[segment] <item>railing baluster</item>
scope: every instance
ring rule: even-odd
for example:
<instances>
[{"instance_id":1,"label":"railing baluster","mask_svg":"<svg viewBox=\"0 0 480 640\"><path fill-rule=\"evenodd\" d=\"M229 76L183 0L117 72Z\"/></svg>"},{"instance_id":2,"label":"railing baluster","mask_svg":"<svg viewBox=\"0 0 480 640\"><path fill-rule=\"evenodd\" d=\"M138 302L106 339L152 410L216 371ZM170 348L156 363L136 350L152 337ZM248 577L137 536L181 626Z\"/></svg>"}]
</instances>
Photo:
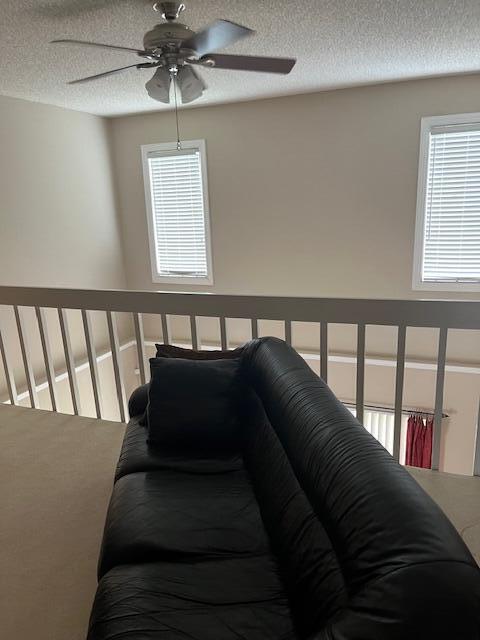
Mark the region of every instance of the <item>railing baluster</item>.
<instances>
[{"instance_id":1,"label":"railing baluster","mask_svg":"<svg viewBox=\"0 0 480 640\"><path fill-rule=\"evenodd\" d=\"M258 337L258 320L256 319L251 319L251 335L252 339L257 339Z\"/></svg>"},{"instance_id":2,"label":"railing baluster","mask_svg":"<svg viewBox=\"0 0 480 640\"><path fill-rule=\"evenodd\" d=\"M432 461L431 468L434 470L439 470L440 456L440 450L442 426L443 406L445 371L448 330L446 327L441 327L439 334L436 382L433 432L432 455Z\"/></svg>"},{"instance_id":3,"label":"railing baluster","mask_svg":"<svg viewBox=\"0 0 480 640\"><path fill-rule=\"evenodd\" d=\"M31 406L33 408L38 408L38 398L32 364L32 360L27 339L26 337L27 333L24 321L23 313L17 305L14 305L14 310L16 321L20 344L22 357L26 379Z\"/></svg>"},{"instance_id":4,"label":"railing baluster","mask_svg":"<svg viewBox=\"0 0 480 640\"><path fill-rule=\"evenodd\" d=\"M5 375L7 386L8 393L10 401L12 405L16 405L18 397L16 386L13 373L9 363L4 340L0 326L0 351L2 359Z\"/></svg>"},{"instance_id":5,"label":"railing baluster","mask_svg":"<svg viewBox=\"0 0 480 640\"><path fill-rule=\"evenodd\" d=\"M228 342L226 325L226 321L225 317L221 317L219 318L220 326L221 348L224 351L228 349Z\"/></svg>"},{"instance_id":6,"label":"railing baluster","mask_svg":"<svg viewBox=\"0 0 480 640\"><path fill-rule=\"evenodd\" d=\"M328 323L323 321L320 324L320 376L327 384L328 380Z\"/></svg>"},{"instance_id":7,"label":"railing baluster","mask_svg":"<svg viewBox=\"0 0 480 640\"><path fill-rule=\"evenodd\" d=\"M102 407L101 396L99 388L99 378L96 351L93 336L93 332L90 311L83 309L81 310L84 329L90 373L95 407L97 418L102 418Z\"/></svg>"},{"instance_id":8,"label":"railing baluster","mask_svg":"<svg viewBox=\"0 0 480 640\"><path fill-rule=\"evenodd\" d=\"M200 346L199 343L197 327L196 316L192 315L190 317L191 343L192 343L192 349L197 350L199 350Z\"/></svg>"},{"instance_id":9,"label":"railing baluster","mask_svg":"<svg viewBox=\"0 0 480 640\"><path fill-rule=\"evenodd\" d=\"M112 354L112 358L117 395L121 422L126 422L127 410L127 403L123 375L120 358L120 349L116 317L114 313L115 312L107 311L107 320Z\"/></svg>"},{"instance_id":10,"label":"railing baluster","mask_svg":"<svg viewBox=\"0 0 480 640\"><path fill-rule=\"evenodd\" d=\"M144 336L143 317L141 313L133 313L137 354L140 377L140 381L142 385L146 383L146 372L147 368L146 365L145 342Z\"/></svg>"},{"instance_id":11,"label":"railing baluster","mask_svg":"<svg viewBox=\"0 0 480 640\"><path fill-rule=\"evenodd\" d=\"M35 307L42 348L47 379L52 409L54 412L58 411L58 404L55 373L54 368L50 342L48 334L48 325L44 308L39 307Z\"/></svg>"},{"instance_id":12,"label":"railing baluster","mask_svg":"<svg viewBox=\"0 0 480 640\"><path fill-rule=\"evenodd\" d=\"M474 467L473 472L474 476L480 476L480 397L479 399L477 417L476 426L477 424L476 435L476 443L474 459Z\"/></svg>"},{"instance_id":13,"label":"railing baluster","mask_svg":"<svg viewBox=\"0 0 480 640\"><path fill-rule=\"evenodd\" d=\"M360 323L357 327L357 357L356 380L356 416L360 423L363 423L364 413L364 387L365 365L365 325Z\"/></svg>"},{"instance_id":14,"label":"railing baluster","mask_svg":"<svg viewBox=\"0 0 480 640\"><path fill-rule=\"evenodd\" d=\"M404 381L405 361L406 329L405 325L398 326L397 346L396 377L394 415L394 428L393 451L393 456L395 460L399 461L400 455L400 446L401 434L402 416L403 394Z\"/></svg>"},{"instance_id":15,"label":"railing baluster","mask_svg":"<svg viewBox=\"0 0 480 640\"><path fill-rule=\"evenodd\" d=\"M58 314L63 344L69 383L73 409L75 415L79 415L81 411L79 391L73 354L66 310L62 308L58 308Z\"/></svg>"},{"instance_id":16,"label":"railing baluster","mask_svg":"<svg viewBox=\"0 0 480 640\"><path fill-rule=\"evenodd\" d=\"M161 315L162 331L162 339L164 344L169 345L170 343L170 339L169 324L167 315L162 313Z\"/></svg>"},{"instance_id":17,"label":"railing baluster","mask_svg":"<svg viewBox=\"0 0 480 640\"><path fill-rule=\"evenodd\" d=\"M291 322L290 320L286 320L284 321L285 331L285 341L288 345L292 346L292 329Z\"/></svg>"}]
</instances>

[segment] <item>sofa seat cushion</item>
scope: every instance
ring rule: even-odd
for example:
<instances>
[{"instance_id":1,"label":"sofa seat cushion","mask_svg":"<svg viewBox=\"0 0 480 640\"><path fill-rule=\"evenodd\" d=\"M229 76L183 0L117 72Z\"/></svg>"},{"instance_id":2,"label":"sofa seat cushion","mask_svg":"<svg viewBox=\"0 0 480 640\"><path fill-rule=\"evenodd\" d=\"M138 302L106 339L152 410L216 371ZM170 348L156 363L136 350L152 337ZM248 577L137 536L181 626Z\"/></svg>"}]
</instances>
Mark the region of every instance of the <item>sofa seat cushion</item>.
<instances>
[{"instance_id":1,"label":"sofa seat cushion","mask_svg":"<svg viewBox=\"0 0 480 640\"><path fill-rule=\"evenodd\" d=\"M225 557L231 555L256 555L265 553L269 546L258 507L247 473L243 471L220 474L192 474L169 470L128 474L115 483L108 513L99 567L99 576L103 575L115 565L130 563L160 561L184 561L202 558Z\"/></svg>"},{"instance_id":2,"label":"sofa seat cushion","mask_svg":"<svg viewBox=\"0 0 480 640\"><path fill-rule=\"evenodd\" d=\"M195 640L288 640L296 638L287 600L273 559L267 555L253 558L211 560L192 563L174 563L162 562L147 564L118 566L105 575L100 582L92 611L88 640Z\"/></svg>"},{"instance_id":3,"label":"sofa seat cushion","mask_svg":"<svg viewBox=\"0 0 480 640\"><path fill-rule=\"evenodd\" d=\"M243 460L241 454L237 453L221 455L217 454L211 457L198 453L190 452L186 455L167 448L149 446L147 442L147 428L140 423L141 417L137 416L130 421L127 427L123 444L115 475L115 481L128 474L144 471L163 470L173 470L184 471L188 473L214 474L240 470L243 466Z\"/></svg>"}]
</instances>

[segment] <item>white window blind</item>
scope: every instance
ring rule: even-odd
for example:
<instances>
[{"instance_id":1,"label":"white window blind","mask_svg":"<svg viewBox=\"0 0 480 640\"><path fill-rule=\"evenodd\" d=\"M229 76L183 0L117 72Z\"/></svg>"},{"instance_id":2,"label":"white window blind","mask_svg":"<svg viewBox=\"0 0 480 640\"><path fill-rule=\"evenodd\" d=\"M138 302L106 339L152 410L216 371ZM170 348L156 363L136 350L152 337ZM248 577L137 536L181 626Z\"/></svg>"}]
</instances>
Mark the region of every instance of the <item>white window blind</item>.
<instances>
[{"instance_id":1,"label":"white window blind","mask_svg":"<svg viewBox=\"0 0 480 640\"><path fill-rule=\"evenodd\" d=\"M394 431L394 413L390 412L364 409L363 426L374 438L378 440L391 455L393 455ZM353 407L347 407L352 414L356 416L356 409Z\"/></svg>"},{"instance_id":2,"label":"white window blind","mask_svg":"<svg viewBox=\"0 0 480 640\"><path fill-rule=\"evenodd\" d=\"M159 278L194 279L204 280L209 278L209 266L208 230L201 148L176 149L150 148L144 157L151 207L146 207L150 210L151 218L150 231L153 236L150 240L155 268L154 270Z\"/></svg>"},{"instance_id":3,"label":"white window blind","mask_svg":"<svg viewBox=\"0 0 480 640\"><path fill-rule=\"evenodd\" d=\"M426 181L422 273L422 282L480 283L480 123L454 125L432 126L430 130L428 150L428 165Z\"/></svg>"}]
</instances>

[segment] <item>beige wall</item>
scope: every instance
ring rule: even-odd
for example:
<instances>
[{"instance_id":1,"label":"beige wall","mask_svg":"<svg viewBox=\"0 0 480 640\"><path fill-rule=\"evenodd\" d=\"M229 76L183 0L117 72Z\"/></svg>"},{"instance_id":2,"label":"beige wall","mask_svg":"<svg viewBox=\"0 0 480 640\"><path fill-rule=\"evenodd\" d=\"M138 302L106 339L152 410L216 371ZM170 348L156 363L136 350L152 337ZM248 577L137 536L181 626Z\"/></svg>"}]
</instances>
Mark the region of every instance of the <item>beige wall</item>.
<instances>
[{"instance_id":1,"label":"beige wall","mask_svg":"<svg viewBox=\"0 0 480 640\"><path fill-rule=\"evenodd\" d=\"M215 286L207 289L215 292L275 295L408 298L429 296L411 289L420 118L424 116L480 110L479 76L467 76L373 86L229 105L183 110L179 116L183 139L205 138L207 145ZM112 119L111 129L128 283L131 288L160 288L151 282L140 152L140 144L173 141L175 134L173 113L158 113Z\"/></svg>"},{"instance_id":2,"label":"beige wall","mask_svg":"<svg viewBox=\"0 0 480 640\"><path fill-rule=\"evenodd\" d=\"M184 110L179 116L183 139L205 138L207 146L215 286L182 288L223 293L304 296L421 298L455 297L459 294L416 292L411 288L420 124L421 116L480 111L479 76L466 76L365 87L237 104ZM118 118L109 121L124 247L128 287L138 289L180 289L179 285L153 285L151 278L140 150L140 145L174 140L175 130L172 112ZM480 387L477 374L446 373L445 406L451 417L445 422L441 456L443 470L471 474ZM408 368L405 380L405 406L432 408L434 403L435 372ZM391 406L394 398L395 371L393 367L366 367L366 401ZM480 342L477 332L450 332L448 361L480 365ZM438 331L408 330L407 353L409 358L435 361ZM396 350L396 332L390 328L367 328L367 353L390 357ZM355 397L355 366L333 364L329 381L338 395L347 401ZM330 349L338 353L354 353L356 340L355 328L334 326L330 332ZM318 327L297 327L294 337L298 347L318 349ZM231 339L239 342L250 337L238 321L229 321ZM218 340L218 327L203 321L200 332L205 339ZM187 321L173 322L177 338L183 341L190 334ZM283 327L264 322L260 332L282 336ZM155 325L148 323L148 336L160 338L158 318ZM461 297L479 299L478 293Z\"/></svg>"},{"instance_id":3,"label":"beige wall","mask_svg":"<svg viewBox=\"0 0 480 640\"><path fill-rule=\"evenodd\" d=\"M112 182L112 175L107 134L107 123L101 118L58 108L0 96L0 284L12 285L86 287L99 288L119 288L125 286L125 276Z\"/></svg>"},{"instance_id":4,"label":"beige wall","mask_svg":"<svg viewBox=\"0 0 480 640\"><path fill-rule=\"evenodd\" d=\"M0 96L0 285L105 288L125 288L126 282L115 199L108 135L108 124L104 119L58 108ZM26 387L18 337L12 310L0 307L0 323L19 392L23 392ZM45 381L44 367L36 318L32 309L26 309L25 314L27 340L38 383ZM65 369L62 343L56 313L48 312L49 330L57 374ZM80 313L70 312L69 317L73 345L77 361L85 359L85 345ZM94 321L96 344L105 348L107 337L105 322ZM0 399L6 398L6 387L3 369L0 365Z\"/></svg>"}]
</instances>

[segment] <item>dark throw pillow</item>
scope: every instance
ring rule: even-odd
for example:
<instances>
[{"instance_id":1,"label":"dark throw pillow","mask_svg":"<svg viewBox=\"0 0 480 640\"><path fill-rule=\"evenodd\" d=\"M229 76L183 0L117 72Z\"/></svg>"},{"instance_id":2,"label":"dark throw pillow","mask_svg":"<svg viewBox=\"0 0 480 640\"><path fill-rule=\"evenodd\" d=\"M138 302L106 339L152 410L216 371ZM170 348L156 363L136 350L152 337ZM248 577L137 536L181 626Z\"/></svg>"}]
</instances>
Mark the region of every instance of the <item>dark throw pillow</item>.
<instances>
[{"instance_id":1,"label":"dark throw pillow","mask_svg":"<svg viewBox=\"0 0 480 640\"><path fill-rule=\"evenodd\" d=\"M235 349L223 351L219 350L197 350L179 347L174 345L161 344L156 343L156 358L177 358L193 360L214 360L233 359L240 358L243 351L244 347L239 347ZM142 426L147 426L147 417L146 412L140 417L139 422Z\"/></svg>"},{"instance_id":2,"label":"dark throw pillow","mask_svg":"<svg viewBox=\"0 0 480 640\"><path fill-rule=\"evenodd\" d=\"M209 361L162 357L150 359L151 378L147 411L148 441L150 445L179 449L202 451L232 451L239 447L239 399L241 395L240 364L239 359L209 360Z\"/></svg>"},{"instance_id":3,"label":"dark throw pillow","mask_svg":"<svg viewBox=\"0 0 480 640\"><path fill-rule=\"evenodd\" d=\"M239 347L235 349L223 351L219 350L198 350L190 349L164 344L155 344L156 350L156 357L173 358L181 358L195 360L218 360L239 358L243 350L243 347Z\"/></svg>"}]
</instances>

